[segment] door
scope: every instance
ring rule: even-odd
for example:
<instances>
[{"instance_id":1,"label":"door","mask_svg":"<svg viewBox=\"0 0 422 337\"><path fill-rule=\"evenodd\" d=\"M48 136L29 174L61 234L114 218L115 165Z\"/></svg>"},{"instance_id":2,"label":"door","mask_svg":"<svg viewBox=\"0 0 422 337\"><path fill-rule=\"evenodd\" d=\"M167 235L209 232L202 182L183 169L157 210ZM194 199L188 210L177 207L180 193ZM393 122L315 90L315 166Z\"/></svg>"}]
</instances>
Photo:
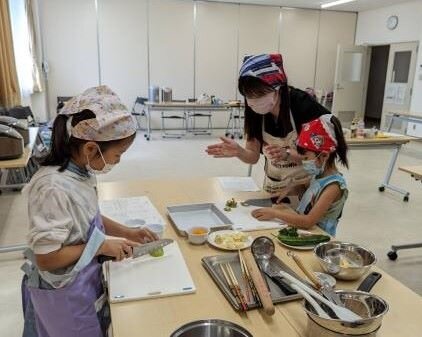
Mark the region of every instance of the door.
<instances>
[{"instance_id":1,"label":"door","mask_svg":"<svg viewBox=\"0 0 422 337\"><path fill-rule=\"evenodd\" d=\"M338 45L337 50L337 58L335 74L335 78L333 98L333 112L341 121L345 127L349 127L354 117L359 116L363 116L363 111L365 80L365 75L367 59L367 48L362 46L346 46Z\"/></svg>"},{"instance_id":2,"label":"door","mask_svg":"<svg viewBox=\"0 0 422 337\"><path fill-rule=\"evenodd\" d=\"M390 48L383 105L381 126L385 129L390 120L387 116L391 113L409 113L416 65L416 60L418 44L414 42L407 43L391 44ZM393 131L404 133L406 129L407 123L405 122L400 122L400 124L391 126Z\"/></svg>"}]
</instances>

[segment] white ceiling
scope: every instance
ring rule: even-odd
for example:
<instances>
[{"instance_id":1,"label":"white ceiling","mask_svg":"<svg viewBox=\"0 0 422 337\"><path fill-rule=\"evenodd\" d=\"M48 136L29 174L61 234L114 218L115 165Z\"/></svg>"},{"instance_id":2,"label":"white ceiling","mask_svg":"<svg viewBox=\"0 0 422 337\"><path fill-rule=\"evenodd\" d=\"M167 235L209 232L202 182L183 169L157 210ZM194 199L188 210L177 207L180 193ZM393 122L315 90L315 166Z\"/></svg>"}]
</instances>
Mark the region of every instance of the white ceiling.
<instances>
[{"instance_id":1,"label":"white ceiling","mask_svg":"<svg viewBox=\"0 0 422 337\"><path fill-rule=\"evenodd\" d=\"M333 0L213 0L221 2L242 3L249 4L270 5L292 7L304 8L308 8L319 9L322 2L323 3L330 2ZM392 5L406 2L410 2L412 0L357 0L347 4L331 7L330 10L353 11L357 12L362 11L384 7Z\"/></svg>"}]
</instances>

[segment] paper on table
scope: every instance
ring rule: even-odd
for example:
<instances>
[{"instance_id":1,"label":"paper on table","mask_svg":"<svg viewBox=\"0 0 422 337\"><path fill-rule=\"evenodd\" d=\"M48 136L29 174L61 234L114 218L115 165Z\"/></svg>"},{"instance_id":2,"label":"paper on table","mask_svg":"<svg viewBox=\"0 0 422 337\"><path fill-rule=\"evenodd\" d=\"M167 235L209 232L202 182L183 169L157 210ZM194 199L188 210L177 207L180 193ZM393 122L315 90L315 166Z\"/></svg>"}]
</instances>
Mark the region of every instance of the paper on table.
<instances>
[{"instance_id":1,"label":"paper on table","mask_svg":"<svg viewBox=\"0 0 422 337\"><path fill-rule=\"evenodd\" d=\"M142 225L155 224L160 224L164 226L166 225L165 221L151 202L148 197L144 196L128 198L121 198L110 200L100 202L100 209L102 214L130 227L138 227Z\"/></svg>"},{"instance_id":2,"label":"paper on table","mask_svg":"<svg viewBox=\"0 0 422 337\"><path fill-rule=\"evenodd\" d=\"M256 184L254 180L250 177L219 177L218 179L220 183L220 184L224 190L237 191L243 191L247 192L260 191L259 187Z\"/></svg>"}]
</instances>

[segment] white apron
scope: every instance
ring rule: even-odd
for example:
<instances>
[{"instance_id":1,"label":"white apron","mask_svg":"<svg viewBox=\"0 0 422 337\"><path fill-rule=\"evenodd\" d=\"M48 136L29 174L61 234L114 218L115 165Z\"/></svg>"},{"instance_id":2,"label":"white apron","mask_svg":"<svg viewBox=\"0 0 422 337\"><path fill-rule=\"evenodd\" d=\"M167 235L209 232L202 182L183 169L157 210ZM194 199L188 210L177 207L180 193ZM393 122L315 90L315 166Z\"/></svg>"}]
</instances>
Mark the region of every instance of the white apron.
<instances>
[{"instance_id":1,"label":"white apron","mask_svg":"<svg viewBox=\"0 0 422 337\"><path fill-rule=\"evenodd\" d=\"M291 112L290 113L290 119L293 129L285 138L275 137L266 132L265 131L265 124L263 119L262 131L263 141L263 153L266 159L265 164L265 175L263 188L267 193L276 194L282 192L287 187L294 187L300 185L302 185L308 176L302 165L289 159L273 162L269 159L264 147L267 145L276 145L285 148L296 149L297 131Z\"/></svg>"}]
</instances>

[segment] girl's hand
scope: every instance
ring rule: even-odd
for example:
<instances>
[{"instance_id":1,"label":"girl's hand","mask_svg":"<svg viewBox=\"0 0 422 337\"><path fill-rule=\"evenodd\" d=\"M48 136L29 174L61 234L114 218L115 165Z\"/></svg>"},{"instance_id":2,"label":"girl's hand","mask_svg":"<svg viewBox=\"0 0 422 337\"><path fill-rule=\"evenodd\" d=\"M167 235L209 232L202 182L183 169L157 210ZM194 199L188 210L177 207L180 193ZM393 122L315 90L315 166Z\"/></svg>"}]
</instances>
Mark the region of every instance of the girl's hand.
<instances>
[{"instance_id":1,"label":"girl's hand","mask_svg":"<svg viewBox=\"0 0 422 337\"><path fill-rule=\"evenodd\" d=\"M130 240L118 238L116 239L106 239L98 250L97 255L104 255L109 256L115 258L115 261L120 261L126 258L133 257L133 252L132 248L139 246L139 243Z\"/></svg>"},{"instance_id":2,"label":"girl's hand","mask_svg":"<svg viewBox=\"0 0 422 337\"><path fill-rule=\"evenodd\" d=\"M241 147L238 143L231 139L225 137L221 137L219 138L223 141L221 143L208 146L206 150L207 153L215 158L228 158L240 156L239 155L242 148Z\"/></svg>"},{"instance_id":3,"label":"girl's hand","mask_svg":"<svg viewBox=\"0 0 422 337\"><path fill-rule=\"evenodd\" d=\"M142 243L142 244L158 240L160 238L154 233L146 228L143 229L137 228L133 229L129 229L127 237L129 239L136 242Z\"/></svg>"},{"instance_id":4,"label":"girl's hand","mask_svg":"<svg viewBox=\"0 0 422 337\"><path fill-rule=\"evenodd\" d=\"M260 208L253 211L251 213L253 217L261 221L270 220L276 218L276 210L270 207L266 207L264 208Z\"/></svg>"}]
</instances>

